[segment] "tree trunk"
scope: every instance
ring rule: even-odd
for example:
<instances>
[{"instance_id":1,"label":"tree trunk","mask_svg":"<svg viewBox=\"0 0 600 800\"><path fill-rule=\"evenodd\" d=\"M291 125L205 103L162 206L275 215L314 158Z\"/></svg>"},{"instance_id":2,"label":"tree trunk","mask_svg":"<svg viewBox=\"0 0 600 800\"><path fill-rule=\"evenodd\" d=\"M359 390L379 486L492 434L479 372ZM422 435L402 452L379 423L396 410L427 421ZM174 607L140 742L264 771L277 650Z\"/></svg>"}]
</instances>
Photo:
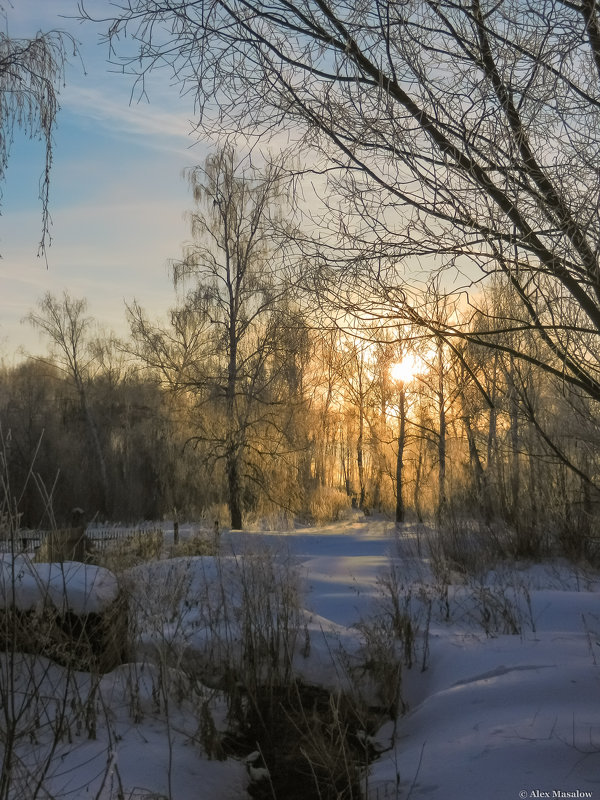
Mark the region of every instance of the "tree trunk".
<instances>
[{"instance_id":1,"label":"tree trunk","mask_svg":"<svg viewBox=\"0 0 600 800\"><path fill-rule=\"evenodd\" d=\"M469 416L465 415L463 419L467 436L470 457L480 509L485 522L489 525L493 516L491 500L487 483L487 477L484 471L476 444Z\"/></svg>"},{"instance_id":2,"label":"tree trunk","mask_svg":"<svg viewBox=\"0 0 600 800\"><path fill-rule=\"evenodd\" d=\"M397 524L403 523L405 518L405 510L403 498L403 457L405 445L406 431L406 403L404 386L402 385L399 390L399 428L397 442L396 483L396 507L395 520Z\"/></svg>"},{"instance_id":3,"label":"tree trunk","mask_svg":"<svg viewBox=\"0 0 600 800\"><path fill-rule=\"evenodd\" d=\"M419 441L417 461L415 472L415 480L413 498L413 503L417 518L421 524L423 521L423 513L421 505L420 496L423 471L424 451L424 441L422 437L419 437Z\"/></svg>"},{"instance_id":4,"label":"tree trunk","mask_svg":"<svg viewBox=\"0 0 600 800\"><path fill-rule=\"evenodd\" d=\"M509 387L508 397L509 401L509 413L510 429L509 433L511 450L511 457L510 462L511 466L510 481L511 508L509 509L510 519L517 529L521 528L520 511L520 466L519 445L520 437L517 394L513 376L510 371L507 376Z\"/></svg>"},{"instance_id":5,"label":"tree trunk","mask_svg":"<svg viewBox=\"0 0 600 800\"><path fill-rule=\"evenodd\" d=\"M487 458L486 469L488 486L488 490L494 493L496 507L502 504L502 494L500 490L500 482L498 473L497 442L497 411L496 404L489 411L487 442ZM492 396L493 403L495 403L495 392Z\"/></svg>"},{"instance_id":6,"label":"tree trunk","mask_svg":"<svg viewBox=\"0 0 600 800\"><path fill-rule=\"evenodd\" d=\"M366 491L365 493L364 470L364 414L362 402L359 402L359 429L357 443L357 465L359 484L359 507L361 510L364 508Z\"/></svg>"},{"instance_id":7,"label":"tree trunk","mask_svg":"<svg viewBox=\"0 0 600 800\"><path fill-rule=\"evenodd\" d=\"M227 433L226 446L226 464L228 495L228 506L230 513L232 529L239 530L243 528L242 502L241 459L241 448L238 442L238 425L236 403L237 375L237 350L238 346L237 325L237 310L234 295L230 294L229 324L229 345L226 396Z\"/></svg>"},{"instance_id":8,"label":"tree trunk","mask_svg":"<svg viewBox=\"0 0 600 800\"><path fill-rule=\"evenodd\" d=\"M226 459L226 466L228 486L228 504L231 520L231 525L232 529L238 530L242 529L243 523L241 492L240 460L238 449L233 443L228 449Z\"/></svg>"},{"instance_id":9,"label":"tree trunk","mask_svg":"<svg viewBox=\"0 0 600 800\"><path fill-rule=\"evenodd\" d=\"M440 521L446 506L446 426L445 401L445 393L443 363L443 343L440 339L438 343L437 361L438 359L438 386L439 420L438 455L439 470L438 473L438 502L437 515L438 521Z\"/></svg>"}]
</instances>

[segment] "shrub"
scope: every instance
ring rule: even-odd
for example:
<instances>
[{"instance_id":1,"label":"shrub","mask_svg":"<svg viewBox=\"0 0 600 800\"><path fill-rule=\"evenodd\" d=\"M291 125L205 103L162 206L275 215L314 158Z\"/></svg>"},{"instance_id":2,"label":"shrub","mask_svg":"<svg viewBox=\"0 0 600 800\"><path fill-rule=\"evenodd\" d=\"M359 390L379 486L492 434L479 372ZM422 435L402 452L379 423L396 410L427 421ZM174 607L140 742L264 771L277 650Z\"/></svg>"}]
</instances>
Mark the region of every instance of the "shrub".
<instances>
[{"instance_id":1,"label":"shrub","mask_svg":"<svg viewBox=\"0 0 600 800\"><path fill-rule=\"evenodd\" d=\"M311 518L316 524L321 524L341 520L351 506L351 501L347 494L341 490L330 487L318 487L309 498L308 507Z\"/></svg>"}]
</instances>

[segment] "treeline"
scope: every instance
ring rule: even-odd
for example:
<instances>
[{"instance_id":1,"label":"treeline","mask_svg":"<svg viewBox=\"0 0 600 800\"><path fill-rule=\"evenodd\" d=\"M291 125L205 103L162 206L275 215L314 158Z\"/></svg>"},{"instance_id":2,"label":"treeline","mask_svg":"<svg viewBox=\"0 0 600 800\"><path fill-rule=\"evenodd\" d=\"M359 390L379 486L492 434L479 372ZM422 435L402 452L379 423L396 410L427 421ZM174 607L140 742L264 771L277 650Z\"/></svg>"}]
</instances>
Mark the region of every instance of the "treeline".
<instances>
[{"instance_id":1,"label":"treeline","mask_svg":"<svg viewBox=\"0 0 600 800\"><path fill-rule=\"evenodd\" d=\"M411 339L371 323L353 332L315 325L315 313L305 317L283 295L269 309L269 323L254 321L253 349L245 342L243 369L236 380L232 418L226 391L230 355L208 324L200 325L187 307L172 312L169 325L151 327L137 305L128 309L133 338L125 343L98 336L82 302L65 295L61 299L45 296L32 320L54 319L55 330L80 332L52 357L30 360L2 370L0 413L5 471L26 526L45 526L67 522L73 506L84 508L88 518L130 521L170 517L214 519L227 526L239 510L243 526L287 525L295 519L319 521L334 518L351 505L408 519L475 517L487 523L505 522L515 531L522 554L535 553L552 539L577 556L593 544L597 521L599 436L595 404L539 368L498 349L469 344L459 348L414 331ZM235 445L237 475L231 487L231 447ZM490 294L489 315L496 297L507 303L505 291Z\"/></svg>"},{"instance_id":2,"label":"treeline","mask_svg":"<svg viewBox=\"0 0 600 800\"><path fill-rule=\"evenodd\" d=\"M83 508L88 519L133 521L166 517L200 518L237 528L334 519L348 506L394 515L396 520L435 518L438 523L474 517L490 527L502 522L514 533L513 553L534 554L559 541L562 550L581 556L595 546L600 481L598 401L593 334L579 322L577 302L565 296L532 318L527 301L510 276L491 275L475 302L461 294L442 293L433 279L422 294L404 284L371 286L361 261L341 280L333 249L328 262L316 257L309 245L318 239L294 226L286 204L290 189L284 162L275 160L260 170L224 146L189 174L196 204L192 217L192 240L172 267L176 302L163 320L153 321L135 300L126 309L130 338L123 342L100 332L83 299L46 294L28 318L48 343L48 354L3 370L0 392L0 417L6 497L17 505L24 525L45 527L67 522L74 507ZM549 337L549 313L560 339Z\"/></svg>"},{"instance_id":3,"label":"treeline","mask_svg":"<svg viewBox=\"0 0 600 800\"><path fill-rule=\"evenodd\" d=\"M447 520L475 516L491 529L499 521L516 534L514 552L535 552L551 539L577 555L597 545L600 376L600 234L598 164L600 45L589 4L546 2L542 14L515 3L368 3L363 4L214 2L207 17L194 4L137 0L104 22L111 53L144 83L155 67L170 66L175 84L195 98L195 132L221 142L247 142L245 158L225 144L188 174L196 205L191 217L192 241L172 268L177 300L165 321L152 321L134 301L128 310L131 340L117 344L93 335L83 300L44 297L29 319L48 339L51 357L4 371L1 408L5 479L30 525L53 513L62 518L75 503L102 518L214 514L236 528L275 515L327 518L347 504L390 512L399 523L409 515ZM41 76L48 97L35 82L21 120L43 134L50 154L55 79L60 78L64 40L44 37L42 64L25 63L28 74ZM132 30L139 51L119 54L124 31ZM50 127L34 124L37 107ZM42 192L44 249L47 195Z\"/></svg>"}]
</instances>

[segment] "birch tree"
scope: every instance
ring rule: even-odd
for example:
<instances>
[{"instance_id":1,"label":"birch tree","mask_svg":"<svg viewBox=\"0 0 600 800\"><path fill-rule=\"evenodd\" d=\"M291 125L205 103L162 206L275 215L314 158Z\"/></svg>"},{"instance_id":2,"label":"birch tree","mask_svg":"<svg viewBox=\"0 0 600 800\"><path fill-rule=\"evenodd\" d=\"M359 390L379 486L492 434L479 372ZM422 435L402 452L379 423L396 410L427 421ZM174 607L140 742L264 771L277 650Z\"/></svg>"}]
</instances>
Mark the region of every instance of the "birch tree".
<instances>
[{"instance_id":1,"label":"birch tree","mask_svg":"<svg viewBox=\"0 0 600 800\"><path fill-rule=\"evenodd\" d=\"M211 444L214 458L225 464L228 504L233 528L242 528L245 492L249 482L261 482L259 462L266 451L273 455L283 435L274 412L278 337L288 285L283 276L284 239L280 237L281 168L272 165L261 172L239 159L232 147L225 146L206 158L205 165L190 172L190 180L197 206L191 217L193 240L186 246L183 259L173 264L174 285L185 289L182 307L185 318L201 320L202 335L199 341L203 354L202 364L193 359L193 372L183 364L178 380L190 378L210 414L205 414L203 427L196 438Z\"/></svg>"},{"instance_id":2,"label":"birch tree","mask_svg":"<svg viewBox=\"0 0 600 800\"><path fill-rule=\"evenodd\" d=\"M43 140L45 147L45 161L40 181L40 198L42 206L42 229L39 250L43 255L49 239L49 193L53 148L53 138L59 106L58 99L59 87L63 79L67 44L75 48L73 40L65 34L57 31L42 33L31 39L12 38L0 29L0 188L5 176L15 129L21 129L25 135ZM0 3L0 23L6 16L4 6Z\"/></svg>"}]
</instances>

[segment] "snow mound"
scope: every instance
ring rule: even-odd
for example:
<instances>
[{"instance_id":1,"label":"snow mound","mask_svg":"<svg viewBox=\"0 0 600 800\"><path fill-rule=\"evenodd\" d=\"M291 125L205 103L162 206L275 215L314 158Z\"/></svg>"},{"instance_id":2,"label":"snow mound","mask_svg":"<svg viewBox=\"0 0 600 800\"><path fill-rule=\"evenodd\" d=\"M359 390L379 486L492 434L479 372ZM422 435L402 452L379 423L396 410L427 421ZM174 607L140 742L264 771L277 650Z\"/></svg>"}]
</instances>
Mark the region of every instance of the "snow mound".
<instances>
[{"instance_id":1,"label":"snow mound","mask_svg":"<svg viewBox=\"0 0 600 800\"><path fill-rule=\"evenodd\" d=\"M15 607L22 611L30 611L49 602L61 613L72 612L78 615L104 612L117 598L119 589L116 577L107 569L78 562L50 563L34 563L26 556L18 556L2 555L0 559L0 608Z\"/></svg>"}]
</instances>

